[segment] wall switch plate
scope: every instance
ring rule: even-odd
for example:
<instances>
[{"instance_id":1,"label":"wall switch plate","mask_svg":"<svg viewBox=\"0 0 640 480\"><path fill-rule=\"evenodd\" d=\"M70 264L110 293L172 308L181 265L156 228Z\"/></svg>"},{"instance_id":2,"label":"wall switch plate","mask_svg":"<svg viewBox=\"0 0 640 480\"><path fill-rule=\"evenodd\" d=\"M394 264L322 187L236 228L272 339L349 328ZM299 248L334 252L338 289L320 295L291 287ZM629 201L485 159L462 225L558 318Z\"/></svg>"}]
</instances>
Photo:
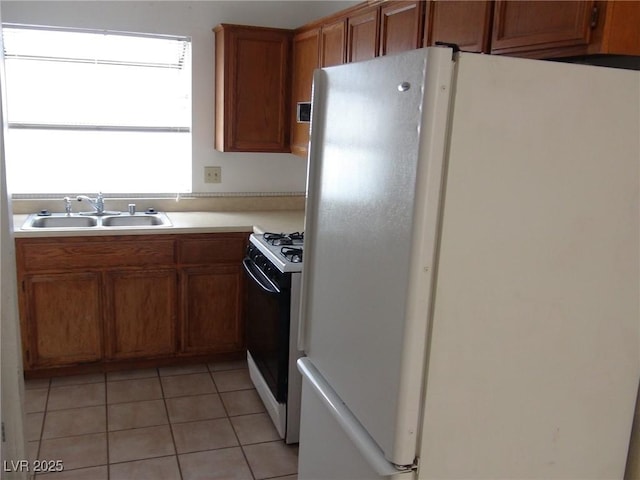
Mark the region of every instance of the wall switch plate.
<instances>
[{"instance_id":1,"label":"wall switch plate","mask_svg":"<svg viewBox=\"0 0 640 480\"><path fill-rule=\"evenodd\" d=\"M211 166L209 167L204 167L205 174L204 183L221 183L221 166Z\"/></svg>"}]
</instances>

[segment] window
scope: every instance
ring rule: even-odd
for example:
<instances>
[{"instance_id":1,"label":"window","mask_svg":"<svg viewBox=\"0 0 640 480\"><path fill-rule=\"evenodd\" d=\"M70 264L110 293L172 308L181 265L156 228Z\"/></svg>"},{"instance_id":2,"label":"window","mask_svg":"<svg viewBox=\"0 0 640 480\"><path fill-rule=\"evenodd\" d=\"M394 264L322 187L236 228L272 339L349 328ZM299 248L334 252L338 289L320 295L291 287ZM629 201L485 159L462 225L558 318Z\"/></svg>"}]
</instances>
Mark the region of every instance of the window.
<instances>
[{"instance_id":1,"label":"window","mask_svg":"<svg viewBox=\"0 0 640 480\"><path fill-rule=\"evenodd\" d=\"M190 39L180 37L12 25L4 25L3 30L7 88L8 132L6 143L6 153L9 190L13 193L44 194L93 192L118 193L168 193L191 191L191 64Z\"/></svg>"}]
</instances>

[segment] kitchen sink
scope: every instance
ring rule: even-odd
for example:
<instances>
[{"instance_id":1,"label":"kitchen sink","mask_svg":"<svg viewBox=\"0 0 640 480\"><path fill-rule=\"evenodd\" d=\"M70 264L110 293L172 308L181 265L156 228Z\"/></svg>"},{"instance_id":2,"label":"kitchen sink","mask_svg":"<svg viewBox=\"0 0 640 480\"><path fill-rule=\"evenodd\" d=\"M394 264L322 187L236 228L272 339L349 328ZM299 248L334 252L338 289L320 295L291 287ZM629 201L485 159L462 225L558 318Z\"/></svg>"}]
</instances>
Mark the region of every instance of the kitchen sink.
<instances>
[{"instance_id":1,"label":"kitchen sink","mask_svg":"<svg viewBox=\"0 0 640 480\"><path fill-rule=\"evenodd\" d=\"M141 227L171 227L172 224L167 215L161 212L148 213L140 212L133 214L124 213L119 215L110 215L104 216L57 213L45 214L30 214L20 229L25 230L52 229L102 229Z\"/></svg>"},{"instance_id":2,"label":"kitchen sink","mask_svg":"<svg viewBox=\"0 0 640 480\"><path fill-rule=\"evenodd\" d=\"M42 216L35 214L29 216L22 229L32 228L79 228L96 227L98 224L98 218L94 216L65 215L67 214L57 213L59 214L51 214L47 216Z\"/></svg>"},{"instance_id":3,"label":"kitchen sink","mask_svg":"<svg viewBox=\"0 0 640 480\"><path fill-rule=\"evenodd\" d=\"M137 213L133 215L125 214L114 216L101 217L101 224L105 227L120 227L151 226L171 226L169 219L164 213L155 213L151 214L143 213Z\"/></svg>"}]
</instances>

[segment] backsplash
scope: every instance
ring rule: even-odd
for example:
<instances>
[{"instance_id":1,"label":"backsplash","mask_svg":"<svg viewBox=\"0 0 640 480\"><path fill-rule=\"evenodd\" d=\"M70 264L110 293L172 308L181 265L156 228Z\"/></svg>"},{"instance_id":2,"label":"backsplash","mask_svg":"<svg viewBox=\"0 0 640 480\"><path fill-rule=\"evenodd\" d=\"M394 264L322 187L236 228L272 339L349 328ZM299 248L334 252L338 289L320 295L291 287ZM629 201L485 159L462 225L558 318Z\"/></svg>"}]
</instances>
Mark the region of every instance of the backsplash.
<instances>
[{"instance_id":1,"label":"backsplash","mask_svg":"<svg viewBox=\"0 0 640 480\"><path fill-rule=\"evenodd\" d=\"M126 212L130 203L136 204L136 209L140 211L153 208L159 211L173 212L178 211L260 211L287 210L305 210L305 193L292 193L272 194L266 195L257 193L249 194L204 196L190 194L171 198L167 197L158 198L140 197L113 197L105 196L105 205L107 209ZM64 203L61 198L14 198L12 202L13 214L30 214L44 209L54 212L64 212ZM87 211L88 205L78 202L72 201L73 212Z\"/></svg>"}]
</instances>

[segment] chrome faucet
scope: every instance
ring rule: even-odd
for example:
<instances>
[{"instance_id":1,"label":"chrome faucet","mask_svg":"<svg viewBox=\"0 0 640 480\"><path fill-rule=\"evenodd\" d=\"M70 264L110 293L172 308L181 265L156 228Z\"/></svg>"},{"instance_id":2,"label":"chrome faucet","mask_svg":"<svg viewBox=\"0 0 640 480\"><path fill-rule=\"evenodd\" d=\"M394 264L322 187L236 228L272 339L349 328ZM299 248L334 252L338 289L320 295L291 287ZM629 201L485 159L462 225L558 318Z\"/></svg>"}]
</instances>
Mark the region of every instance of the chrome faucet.
<instances>
[{"instance_id":1,"label":"chrome faucet","mask_svg":"<svg viewBox=\"0 0 640 480\"><path fill-rule=\"evenodd\" d=\"M70 216L72 212L71 198L67 196L66 195L63 199L65 206L65 212L67 216Z\"/></svg>"},{"instance_id":2,"label":"chrome faucet","mask_svg":"<svg viewBox=\"0 0 640 480\"><path fill-rule=\"evenodd\" d=\"M105 213L104 208L104 198L102 193L98 193L97 197L94 199L84 195L79 195L76 197L77 201L85 200L94 210L94 212L89 212L89 213L98 215L102 215Z\"/></svg>"}]
</instances>

